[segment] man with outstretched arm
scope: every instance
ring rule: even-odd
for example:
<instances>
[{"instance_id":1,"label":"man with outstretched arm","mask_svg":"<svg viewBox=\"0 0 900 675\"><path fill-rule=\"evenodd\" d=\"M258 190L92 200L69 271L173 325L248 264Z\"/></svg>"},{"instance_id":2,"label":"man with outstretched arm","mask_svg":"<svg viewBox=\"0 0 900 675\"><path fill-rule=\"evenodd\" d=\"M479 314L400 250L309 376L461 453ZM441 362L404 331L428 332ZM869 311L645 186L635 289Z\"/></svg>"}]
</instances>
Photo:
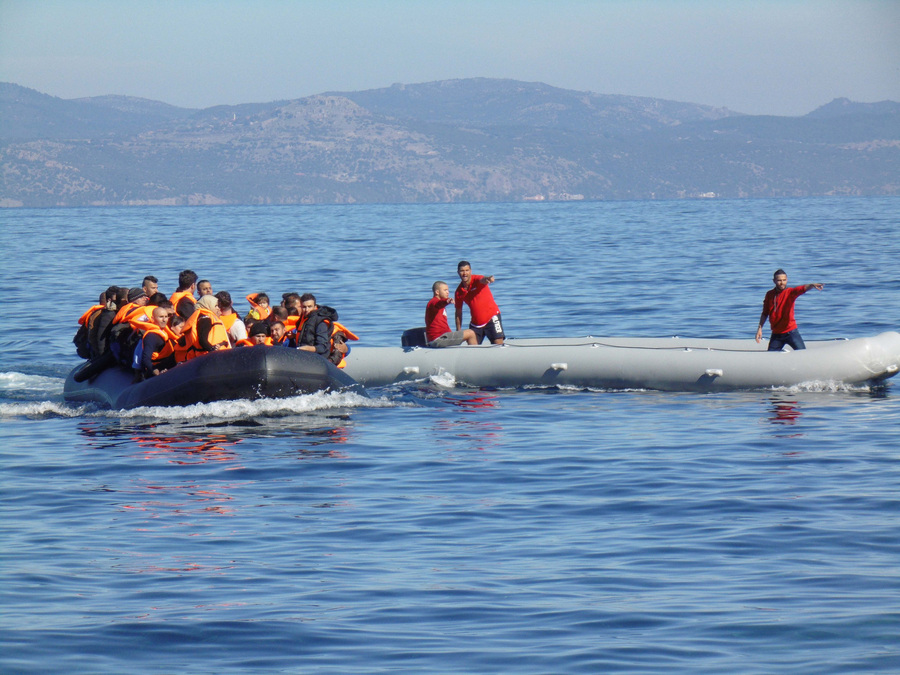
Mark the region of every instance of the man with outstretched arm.
<instances>
[{"instance_id":1,"label":"man with outstretched arm","mask_svg":"<svg viewBox=\"0 0 900 675\"><path fill-rule=\"evenodd\" d=\"M462 307L464 302L470 308L470 322L469 327L475 334L476 344L480 344L486 336L494 344L504 344L505 336L501 322L500 311L488 286L495 281L493 276L473 275L469 261L462 260L458 264L457 272L461 282L455 291L455 325L458 332L462 327Z\"/></svg>"},{"instance_id":2,"label":"man with outstretched arm","mask_svg":"<svg viewBox=\"0 0 900 675\"><path fill-rule=\"evenodd\" d=\"M445 308L455 301L450 298L449 285L442 281L437 281L432 285L433 296L427 304L425 314L427 346L437 348L459 345L464 342L470 345L478 344L475 333L472 329L450 331Z\"/></svg>"},{"instance_id":3,"label":"man with outstretched arm","mask_svg":"<svg viewBox=\"0 0 900 675\"><path fill-rule=\"evenodd\" d=\"M805 345L797 327L794 317L794 305L797 298L812 288L819 290L824 289L824 284L816 283L787 288L787 275L783 269L777 269L773 276L775 287L766 293L755 339L757 343L761 342L763 327L768 318L772 332L767 351L781 351L785 345L790 345L795 350L805 349Z\"/></svg>"}]
</instances>

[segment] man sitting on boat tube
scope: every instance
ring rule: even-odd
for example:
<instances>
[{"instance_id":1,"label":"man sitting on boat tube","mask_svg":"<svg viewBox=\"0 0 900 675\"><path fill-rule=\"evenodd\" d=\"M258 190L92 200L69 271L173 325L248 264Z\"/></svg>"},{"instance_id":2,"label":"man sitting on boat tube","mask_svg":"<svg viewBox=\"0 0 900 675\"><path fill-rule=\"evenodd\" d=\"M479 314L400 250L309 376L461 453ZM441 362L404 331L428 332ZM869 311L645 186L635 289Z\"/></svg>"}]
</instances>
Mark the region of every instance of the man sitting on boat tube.
<instances>
[{"instance_id":1,"label":"man sitting on boat tube","mask_svg":"<svg viewBox=\"0 0 900 675\"><path fill-rule=\"evenodd\" d=\"M794 318L794 305L797 298L812 288L819 290L824 289L824 284L818 283L808 284L787 289L787 275L783 269L777 269L773 276L775 287L766 293L755 339L757 343L761 341L763 326L768 318L772 331L767 351L781 351L785 345L790 345L793 350L805 350L805 344L800 334Z\"/></svg>"},{"instance_id":2,"label":"man sitting on boat tube","mask_svg":"<svg viewBox=\"0 0 900 675\"><path fill-rule=\"evenodd\" d=\"M468 305L471 317L469 327L475 334L478 345L486 337L494 344L503 344L505 339L499 309L488 286L495 281L493 276L472 275L469 261L462 260L458 264L457 272L461 281L455 292L455 322L457 331L461 330L462 320L462 309L463 303Z\"/></svg>"},{"instance_id":3,"label":"man sitting on boat tube","mask_svg":"<svg viewBox=\"0 0 900 675\"><path fill-rule=\"evenodd\" d=\"M478 344L475 332L470 329L451 331L448 322L446 314L446 307L455 301L450 298L449 285L442 281L437 281L432 285L433 295L426 306L425 319L427 346L439 348L459 345L464 341L470 345Z\"/></svg>"}]
</instances>

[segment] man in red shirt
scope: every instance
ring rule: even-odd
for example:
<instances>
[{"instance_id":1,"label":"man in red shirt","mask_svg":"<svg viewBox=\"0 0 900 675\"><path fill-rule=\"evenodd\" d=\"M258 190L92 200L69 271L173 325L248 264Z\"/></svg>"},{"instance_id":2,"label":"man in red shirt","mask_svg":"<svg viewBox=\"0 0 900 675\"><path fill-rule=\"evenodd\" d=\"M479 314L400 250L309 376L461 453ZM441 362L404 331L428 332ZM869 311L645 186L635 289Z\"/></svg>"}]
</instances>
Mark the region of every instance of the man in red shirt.
<instances>
[{"instance_id":1,"label":"man in red shirt","mask_svg":"<svg viewBox=\"0 0 900 675\"><path fill-rule=\"evenodd\" d=\"M458 272L461 282L455 291L455 318L456 330L460 330L462 323L462 309L463 303L468 305L470 312L470 322L469 327L475 334L478 345L487 337L494 344L504 344L505 336L501 322L500 311L492 296L489 286L494 280L493 276L472 275L469 261L462 260L458 264Z\"/></svg>"},{"instance_id":2,"label":"man in red shirt","mask_svg":"<svg viewBox=\"0 0 900 675\"><path fill-rule=\"evenodd\" d=\"M808 284L787 289L787 276L784 270L778 268L773 276L775 287L766 293L755 339L757 343L761 341L763 326L768 318L772 331L767 351L781 351L785 344L790 345L795 351L805 349L805 345L797 327L794 317L794 305L797 298L812 288L822 290L825 285L820 283Z\"/></svg>"},{"instance_id":3,"label":"man in red shirt","mask_svg":"<svg viewBox=\"0 0 900 675\"><path fill-rule=\"evenodd\" d=\"M471 345L478 345L474 330L469 329L450 331L445 308L454 301L450 298L449 286L442 281L437 281L432 285L433 296L426 306L425 317L427 347L445 347L459 345L464 341Z\"/></svg>"}]
</instances>

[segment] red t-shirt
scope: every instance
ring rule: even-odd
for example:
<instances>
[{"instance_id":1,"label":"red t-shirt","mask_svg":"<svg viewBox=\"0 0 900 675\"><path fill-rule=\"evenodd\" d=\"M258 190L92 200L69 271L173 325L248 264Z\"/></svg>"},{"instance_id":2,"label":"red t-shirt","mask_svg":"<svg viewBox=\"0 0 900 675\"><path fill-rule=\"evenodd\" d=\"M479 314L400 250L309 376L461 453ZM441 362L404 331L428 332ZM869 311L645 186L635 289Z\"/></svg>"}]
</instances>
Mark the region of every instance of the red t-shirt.
<instances>
[{"instance_id":1,"label":"red t-shirt","mask_svg":"<svg viewBox=\"0 0 900 675\"><path fill-rule=\"evenodd\" d=\"M784 289L781 293L777 293L775 289L768 290L764 299L763 310L768 317L773 334L783 334L798 328L794 318L794 305L797 298L806 292L806 285Z\"/></svg>"},{"instance_id":2,"label":"red t-shirt","mask_svg":"<svg viewBox=\"0 0 900 675\"><path fill-rule=\"evenodd\" d=\"M471 325L478 327L487 324L492 317L500 313L499 308L495 302L488 284L483 281L484 275L472 275L468 291L460 284L456 290L455 297L456 310L461 312L463 301L469 306L471 317Z\"/></svg>"},{"instance_id":3,"label":"red t-shirt","mask_svg":"<svg viewBox=\"0 0 900 675\"><path fill-rule=\"evenodd\" d=\"M431 341L450 331L445 311L445 307L454 301L448 299L444 300L434 296L427 304L425 314L425 319L427 340Z\"/></svg>"}]
</instances>

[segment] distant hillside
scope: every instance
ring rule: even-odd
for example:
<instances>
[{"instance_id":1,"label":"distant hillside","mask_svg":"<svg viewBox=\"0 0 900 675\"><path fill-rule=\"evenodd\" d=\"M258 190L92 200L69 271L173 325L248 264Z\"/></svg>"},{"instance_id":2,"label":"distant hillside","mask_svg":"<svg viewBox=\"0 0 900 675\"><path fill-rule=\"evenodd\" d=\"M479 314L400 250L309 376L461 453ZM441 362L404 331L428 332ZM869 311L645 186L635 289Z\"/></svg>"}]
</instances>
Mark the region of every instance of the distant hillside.
<instances>
[{"instance_id":1,"label":"distant hillside","mask_svg":"<svg viewBox=\"0 0 900 675\"><path fill-rule=\"evenodd\" d=\"M145 125L157 124L163 121L178 119L190 116L195 110L181 108L160 102L136 97L113 95L75 99L72 102L89 104L98 108L105 108L123 113L135 119L140 119Z\"/></svg>"},{"instance_id":2,"label":"distant hillside","mask_svg":"<svg viewBox=\"0 0 900 675\"><path fill-rule=\"evenodd\" d=\"M724 109L647 98L605 95L560 89L544 84L479 78L463 80L452 80L413 85L395 85L389 88L357 92L340 92L332 95L342 96L375 113L403 120L415 120L453 126L499 127L504 126L569 130L573 132L613 135L627 134L694 121L719 119L737 114Z\"/></svg>"},{"instance_id":3,"label":"distant hillside","mask_svg":"<svg viewBox=\"0 0 900 675\"><path fill-rule=\"evenodd\" d=\"M896 115L900 110L900 103L891 101L885 101L873 103L855 103L846 98L839 98L809 113L806 117L811 118L832 118L846 116L864 115L885 116Z\"/></svg>"},{"instance_id":4,"label":"distant hillside","mask_svg":"<svg viewBox=\"0 0 900 675\"><path fill-rule=\"evenodd\" d=\"M839 99L803 117L750 116L707 106L645 98L594 94L511 80L469 79L407 85L360 92L329 93L296 100L190 110L143 99L117 96L63 100L11 84L0 85L0 206L28 206L128 204L249 204L636 199L900 194L900 103L859 104Z\"/></svg>"},{"instance_id":5,"label":"distant hillside","mask_svg":"<svg viewBox=\"0 0 900 675\"><path fill-rule=\"evenodd\" d=\"M170 120L186 117L196 111L177 108L163 103L130 97L110 96L65 100L12 84L0 82L0 140L51 140L97 139L134 134L149 128L153 128Z\"/></svg>"}]
</instances>

